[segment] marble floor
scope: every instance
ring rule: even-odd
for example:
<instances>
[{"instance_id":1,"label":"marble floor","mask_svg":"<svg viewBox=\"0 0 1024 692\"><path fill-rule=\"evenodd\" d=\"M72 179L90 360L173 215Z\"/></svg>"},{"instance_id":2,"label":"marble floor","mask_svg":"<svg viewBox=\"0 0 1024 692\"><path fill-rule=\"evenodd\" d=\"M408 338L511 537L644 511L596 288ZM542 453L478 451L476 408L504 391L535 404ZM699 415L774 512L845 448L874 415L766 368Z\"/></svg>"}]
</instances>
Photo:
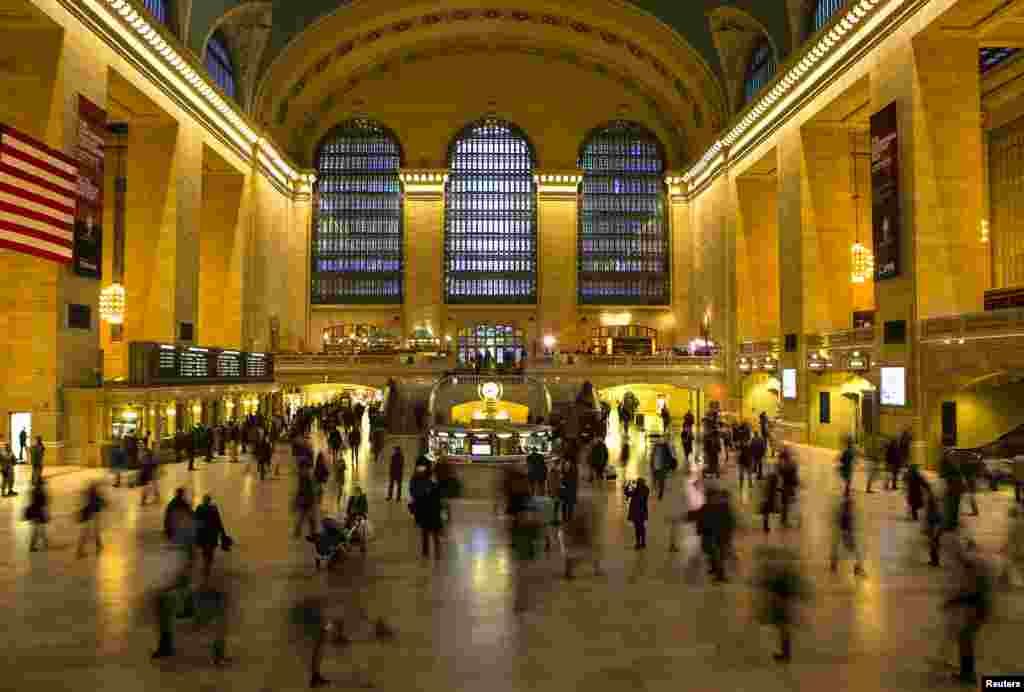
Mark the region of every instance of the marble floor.
<instances>
[{"instance_id":1,"label":"marble floor","mask_svg":"<svg viewBox=\"0 0 1024 692\"><path fill-rule=\"evenodd\" d=\"M799 448L804 483L800 527L764 535L748 492L734 496L741 528L737 537L738 561L729 584L715 585L690 577L687 553L668 553L666 512L681 481L672 482L665 503L653 502L647 551L634 551L621 493L621 480L644 473L644 440L636 435L629 460L618 459L619 439L612 440L614 462L624 468L618 481L583 487L583 499L599 516L605 543L606 577L594 577L584 568L571 583L561 579L561 562L554 553L520 570L512 560L503 522L488 501L457 501L440 561L423 560L406 504L385 502L386 467L374 465L368 449L350 480L366 487L377 534L366 559L348 563L368 612L386 618L399 633L394 642L361 641L328 651L323 670L340 690L368 683L385 690L632 690L898 690L958 689L940 663L946 571L929 568L917 525L906 520L902 494L857 492L867 556L867 578L854 579L850 564L836 576L828 573L829 519L838 488L832 452ZM20 520L27 497L28 468L18 467L20 496L0 500L0 604L4 613L0 642L5 661L0 690L152 690L273 692L305 689L310 647L289 624L290 605L321 587L328 577L314 569L310 545L292 538L295 476L282 447L280 478L260 482L245 465L220 460L189 474L184 464L166 467L160 506L140 507L140 489L107 489L112 506L105 514L105 550L98 556L75 558L81 489L104 474L92 469L56 475L50 480L53 509L49 552L28 553L28 526ZM237 546L216 558L236 597L228 645L233 665L219 670L208 663L208 636L182 625L177 658L156 664L149 660L157 639L151 594L167 577L169 562L161 537L163 503L177 485L215 497ZM781 667L773 661L774 633L753 618L752 550L768 540L798 547L815 592L797 636L794 663ZM1024 591L1001 592L995 616L980 635L979 667L983 673L1024 673ZM981 517L965 520L983 549L995 556L1005 540L1008 494L981 494ZM530 609L523 615L512 612L515 583L529 590Z\"/></svg>"}]
</instances>

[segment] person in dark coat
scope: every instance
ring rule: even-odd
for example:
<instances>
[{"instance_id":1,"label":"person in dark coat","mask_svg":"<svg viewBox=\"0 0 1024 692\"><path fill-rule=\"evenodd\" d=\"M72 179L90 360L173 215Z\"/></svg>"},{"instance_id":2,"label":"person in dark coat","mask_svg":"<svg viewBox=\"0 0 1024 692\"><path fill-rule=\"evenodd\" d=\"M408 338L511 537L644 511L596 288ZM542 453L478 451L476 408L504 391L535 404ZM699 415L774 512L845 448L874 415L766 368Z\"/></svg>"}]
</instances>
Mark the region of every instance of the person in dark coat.
<instances>
[{"instance_id":1,"label":"person in dark coat","mask_svg":"<svg viewBox=\"0 0 1024 692\"><path fill-rule=\"evenodd\" d=\"M697 523L697 531L701 538L702 548L709 561L709 571L715 583L726 582L725 561L732 551L732 539L736 524L736 519L729 501L728 493L720 489L708 489L706 505L698 512Z\"/></svg>"},{"instance_id":2,"label":"person in dark coat","mask_svg":"<svg viewBox=\"0 0 1024 692\"><path fill-rule=\"evenodd\" d=\"M357 468L359 449L361 442L361 433L358 425L351 429L348 435L348 441L352 456L352 461L354 469Z\"/></svg>"},{"instance_id":3,"label":"person in dark coat","mask_svg":"<svg viewBox=\"0 0 1024 692\"><path fill-rule=\"evenodd\" d=\"M778 628L780 644L780 652L774 655L775 660L781 663L789 663L792 658L792 629L798 624L797 601L807 598L809 589L800 572L798 556L790 549L771 546L758 546L755 554L760 563L758 581L761 588L762 598L760 617L760 623Z\"/></svg>"},{"instance_id":4,"label":"person in dark coat","mask_svg":"<svg viewBox=\"0 0 1024 692\"><path fill-rule=\"evenodd\" d=\"M929 484L925 483L924 487L925 509L925 523L924 530L929 544L929 565L935 567L940 566L940 544L944 523L939 501L935 493Z\"/></svg>"},{"instance_id":5,"label":"person in dark coat","mask_svg":"<svg viewBox=\"0 0 1024 692\"><path fill-rule=\"evenodd\" d=\"M754 465L752 449L752 445L744 444L739 447L738 462L739 490L742 491L745 480L749 488L753 486Z\"/></svg>"},{"instance_id":6,"label":"person in dark coat","mask_svg":"<svg viewBox=\"0 0 1024 692\"><path fill-rule=\"evenodd\" d=\"M770 532L770 515L778 512L779 478L777 471L770 470L763 481L762 492L762 496L760 509L763 519L763 528L765 533Z\"/></svg>"},{"instance_id":7,"label":"person in dark coat","mask_svg":"<svg viewBox=\"0 0 1024 692\"><path fill-rule=\"evenodd\" d=\"M856 452L853 438L851 435L847 440L846 446L840 456L838 469L840 477L844 484L844 493L849 493L851 488L856 457Z\"/></svg>"},{"instance_id":8,"label":"person in dark coat","mask_svg":"<svg viewBox=\"0 0 1024 692\"><path fill-rule=\"evenodd\" d=\"M919 511L924 505L924 498L926 482L916 464L911 464L908 468L905 478L907 499L908 507L912 521L917 521Z\"/></svg>"},{"instance_id":9,"label":"person in dark coat","mask_svg":"<svg viewBox=\"0 0 1024 692\"><path fill-rule=\"evenodd\" d=\"M767 443L766 439L755 432L750 442L750 452L752 460L754 473L759 481L763 479L763 474L764 460L767 453Z\"/></svg>"},{"instance_id":10,"label":"person in dark coat","mask_svg":"<svg viewBox=\"0 0 1024 692\"><path fill-rule=\"evenodd\" d=\"M639 477L634 486L627 488L626 495L629 499L629 504L627 516L628 520L634 524L636 539L635 549L641 549L646 548L646 523L648 519L648 504L650 491L644 479Z\"/></svg>"},{"instance_id":11,"label":"person in dark coat","mask_svg":"<svg viewBox=\"0 0 1024 692\"><path fill-rule=\"evenodd\" d=\"M175 496L167 505L164 516L164 533L168 540L179 543L184 537L181 532L192 522L193 512L191 504L187 498L185 488L179 487L175 492Z\"/></svg>"},{"instance_id":12,"label":"person in dark coat","mask_svg":"<svg viewBox=\"0 0 1024 692\"><path fill-rule=\"evenodd\" d=\"M565 460L562 465L561 484L559 495L563 522L567 522L571 521L573 517L578 495L578 467L572 460Z\"/></svg>"},{"instance_id":13,"label":"person in dark coat","mask_svg":"<svg viewBox=\"0 0 1024 692\"><path fill-rule=\"evenodd\" d=\"M401 493L405 466L404 456L400 447L396 445L390 460L389 471L389 478L388 491L386 500L391 501L394 493L394 498L396 502L401 501Z\"/></svg>"},{"instance_id":14,"label":"person in dark coat","mask_svg":"<svg viewBox=\"0 0 1024 692\"><path fill-rule=\"evenodd\" d=\"M440 486L427 476L426 483L422 485L419 496L414 498L412 507L415 520L422 533L422 554L424 558L430 558L430 544L433 543L435 560L440 558L440 538L443 527L442 516L442 498Z\"/></svg>"},{"instance_id":15,"label":"person in dark coat","mask_svg":"<svg viewBox=\"0 0 1024 692\"><path fill-rule=\"evenodd\" d=\"M215 550L227 537L219 510L213 501L211 495L205 495L202 502L196 509L193 516L196 524L196 544L200 549L203 559L203 573L205 578L209 578L211 572Z\"/></svg>"},{"instance_id":16,"label":"person in dark coat","mask_svg":"<svg viewBox=\"0 0 1024 692\"><path fill-rule=\"evenodd\" d=\"M899 441L891 441L886 449L886 466L890 476L887 488L893 490L898 490L898 479L903 462L901 448Z\"/></svg>"},{"instance_id":17,"label":"person in dark coat","mask_svg":"<svg viewBox=\"0 0 1024 692\"><path fill-rule=\"evenodd\" d=\"M716 430L707 430L704 436L704 450L705 474L717 478L721 478L720 467L721 437Z\"/></svg>"},{"instance_id":18,"label":"person in dark coat","mask_svg":"<svg viewBox=\"0 0 1024 692\"><path fill-rule=\"evenodd\" d=\"M943 499L943 531L956 531L959 527L960 506L963 493L966 489L966 484L962 470L956 458L947 453L940 465L939 474L945 483L945 493Z\"/></svg>"},{"instance_id":19,"label":"person in dark coat","mask_svg":"<svg viewBox=\"0 0 1024 692\"><path fill-rule=\"evenodd\" d=\"M778 467L781 495L780 516L780 523L783 528L788 527L789 512L796 499L799 483L799 475L797 465L791 449L785 448L780 452L780 461Z\"/></svg>"},{"instance_id":20,"label":"person in dark coat","mask_svg":"<svg viewBox=\"0 0 1024 692\"><path fill-rule=\"evenodd\" d=\"M49 521L49 499L46 480L40 477L39 482L35 483L31 493L30 502L25 511L25 519L33 524L30 539L30 552L36 552L41 544L44 550L49 548L46 527Z\"/></svg>"},{"instance_id":21,"label":"person in dark coat","mask_svg":"<svg viewBox=\"0 0 1024 692\"><path fill-rule=\"evenodd\" d=\"M603 439L598 438L593 444L590 453L590 457L589 461L591 466L593 475L592 480L595 482L603 481L605 477L605 470L609 461L609 451L606 444Z\"/></svg>"},{"instance_id":22,"label":"person in dark coat","mask_svg":"<svg viewBox=\"0 0 1024 692\"><path fill-rule=\"evenodd\" d=\"M80 513L79 519L82 526L77 552L79 558L85 557L85 547L90 537L94 540L97 554L102 550L101 531L99 517L106 504L98 483L91 483L85 494L83 508Z\"/></svg>"},{"instance_id":23,"label":"person in dark coat","mask_svg":"<svg viewBox=\"0 0 1024 692\"><path fill-rule=\"evenodd\" d=\"M685 463L689 464L693 451L694 437L692 427L685 427L685 424L681 434L681 442L683 450Z\"/></svg>"}]
</instances>

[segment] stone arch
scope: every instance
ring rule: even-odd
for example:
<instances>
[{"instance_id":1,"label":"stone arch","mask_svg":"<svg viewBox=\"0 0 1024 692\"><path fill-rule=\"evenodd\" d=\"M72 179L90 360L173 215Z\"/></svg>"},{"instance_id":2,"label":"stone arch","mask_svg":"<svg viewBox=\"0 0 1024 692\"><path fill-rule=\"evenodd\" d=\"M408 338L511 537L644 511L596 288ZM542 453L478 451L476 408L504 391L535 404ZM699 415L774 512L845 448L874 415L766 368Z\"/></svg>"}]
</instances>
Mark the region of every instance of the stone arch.
<instances>
[{"instance_id":1,"label":"stone arch","mask_svg":"<svg viewBox=\"0 0 1024 692\"><path fill-rule=\"evenodd\" d=\"M211 24L200 42L201 54L205 56L206 47L213 36L220 34L231 54L236 72L236 99L246 112L251 112L259 75L263 65L272 27L273 5L269 0L249 0L230 9Z\"/></svg>"},{"instance_id":2,"label":"stone arch","mask_svg":"<svg viewBox=\"0 0 1024 692\"><path fill-rule=\"evenodd\" d=\"M443 42L457 42L506 48L513 44L523 51L538 50L550 55L561 52L564 61L602 65L608 74L634 83L642 104L655 104L694 143L674 147L673 164L680 167L679 150L688 155L713 139L713 126L725 120L726 100L715 73L682 37L659 20L630 5L599 0L584 0L571 17L560 14L542 0L524 0L522 10L468 8L444 10L407 0L393 0L394 13L370 12L366 3L356 3L321 18L294 39L280 53L261 80L254 105L257 116L290 143L291 152L297 155L295 139L283 135L304 128L303 116L313 110L330 111L339 107L337 90L364 74L422 59ZM342 105L335 117L344 117L346 103ZM349 113L358 109L348 103Z\"/></svg>"},{"instance_id":3,"label":"stone arch","mask_svg":"<svg viewBox=\"0 0 1024 692\"><path fill-rule=\"evenodd\" d=\"M767 40L778 62L781 56L780 47L762 23L747 12L734 7L721 6L708 13L708 18L713 38L721 60L725 89L732 115L744 108L744 89L747 71L753 52L761 40Z\"/></svg>"}]
</instances>

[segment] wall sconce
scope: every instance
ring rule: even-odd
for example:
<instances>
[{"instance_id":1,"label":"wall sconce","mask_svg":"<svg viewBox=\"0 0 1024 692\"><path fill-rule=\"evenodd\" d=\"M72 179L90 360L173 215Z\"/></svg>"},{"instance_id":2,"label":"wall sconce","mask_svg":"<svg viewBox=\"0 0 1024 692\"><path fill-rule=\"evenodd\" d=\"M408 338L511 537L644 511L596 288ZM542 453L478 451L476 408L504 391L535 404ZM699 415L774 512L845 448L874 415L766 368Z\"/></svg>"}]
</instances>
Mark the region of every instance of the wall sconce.
<instances>
[{"instance_id":1,"label":"wall sconce","mask_svg":"<svg viewBox=\"0 0 1024 692\"><path fill-rule=\"evenodd\" d=\"M543 339L543 343L545 348L550 350L556 345L557 339L552 335L546 335Z\"/></svg>"},{"instance_id":2,"label":"wall sconce","mask_svg":"<svg viewBox=\"0 0 1024 692\"><path fill-rule=\"evenodd\" d=\"M165 412L168 417L172 417L176 416L176 406L172 405L168 405Z\"/></svg>"},{"instance_id":3,"label":"wall sconce","mask_svg":"<svg viewBox=\"0 0 1024 692\"><path fill-rule=\"evenodd\" d=\"M195 403L192 407L192 411L194 415L196 417L200 416L202 411L202 407L200 403Z\"/></svg>"},{"instance_id":4,"label":"wall sconce","mask_svg":"<svg viewBox=\"0 0 1024 692\"><path fill-rule=\"evenodd\" d=\"M110 324L117 325L123 324L125 312L125 289L120 283L113 283L102 290L99 299L99 310L101 318Z\"/></svg>"}]
</instances>

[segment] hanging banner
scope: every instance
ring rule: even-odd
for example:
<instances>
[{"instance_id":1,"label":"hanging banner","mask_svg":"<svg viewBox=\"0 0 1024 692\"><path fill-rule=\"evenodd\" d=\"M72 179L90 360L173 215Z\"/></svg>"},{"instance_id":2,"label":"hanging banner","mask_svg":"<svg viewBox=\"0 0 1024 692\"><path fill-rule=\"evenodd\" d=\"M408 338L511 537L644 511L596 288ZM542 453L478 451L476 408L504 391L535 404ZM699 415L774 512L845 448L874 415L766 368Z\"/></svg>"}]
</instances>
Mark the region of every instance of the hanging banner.
<instances>
[{"instance_id":1,"label":"hanging banner","mask_svg":"<svg viewBox=\"0 0 1024 692\"><path fill-rule=\"evenodd\" d=\"M872 212L873 247L874 251L875 279L880 281L897 277L900 272L900 218L898 132L897 107L895 102L870 117L871 155Z\"/></svg>"},{"instance_id":2,"label":"hanging banner","mask_svg":"<svg viewBox=\"0 0 1024 692\"><path fill-rule=\"evenodd\" d=\"M78 138L76 155L79 165L77 210L74 232L74 247L73 270L78 275L100 280L102 273L102 238L104 167L104 149L107 121L107 113L80 94L79 108Z\"/></svg>"}]
</instances>

